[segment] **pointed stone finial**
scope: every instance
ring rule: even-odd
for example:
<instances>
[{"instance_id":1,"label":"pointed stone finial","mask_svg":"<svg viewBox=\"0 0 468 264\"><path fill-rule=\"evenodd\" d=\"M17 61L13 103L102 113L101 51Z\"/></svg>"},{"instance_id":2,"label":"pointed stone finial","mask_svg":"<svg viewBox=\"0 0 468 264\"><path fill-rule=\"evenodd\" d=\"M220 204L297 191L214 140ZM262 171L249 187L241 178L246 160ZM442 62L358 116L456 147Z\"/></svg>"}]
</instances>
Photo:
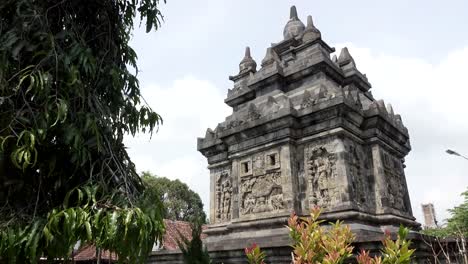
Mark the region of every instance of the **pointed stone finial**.
<instances>
[{"instance_id":1,"label":"pointed stone finial","mask_svg":"<svg viewBox=\"0 0 468 264\"><path fill-rule=\"evenodd\" d=\"M397 114L396 113L395 118L397 122L398 123L402 125L403 125L401 115Z\"/></svg>"},{"instance_id":2,"label":"pointed stone finial","mask_svg":"<svg viewBox=\"0 0 468 264\"><path fill-rule=\"evenodd\" d=\"M206 131L205 136L205 141L206 139L210 140L214 138L215 136L215 132L210 128L209 127Z\"/></svg>"},{"instance_id":3,"label":"pointed stone finial","mask_svg":"<svg viewBox=\"0 0 468 264\"><path fill-rule=\"evenodd\" d=\"M245 50L245 56L243 57L247 58L251 58L251 56L250 47L247 46Z\"/></svg>"},{"instance_id":4,"label":"pointed stone finial","mask_svg":"<svg viewBox=\"0 0 468 264\"><path fill-rule=\"evenodd\" d=\"M377 103L379 109L381 113L386 114L388 114L385 104L384 100L380 99L382 100L378 100Z\"/></svg>"},{"instance_id":5,"label":"pointed stone finial","mask_svg":"<svg viewBox=\"0 0 468 264\"><path fill-rule=\"evenodd\" d=\"M336 54L335 53L332 57L332 62L335 62L333 63L338 64L338 59Z\"/></svg>"},{"instance_id":6,"label":"pointed stone finial","mask_svg":"<svg viewBox=\"0 0 468 264\"><path fill-rule=\"evenodd\" d=\"M265 57L262 61L261 65L262 67L273 64L275 61L278 62L280 61L280 59L276 52L270 47L266 49L268 50L267 51Z\"/></svg>"},{"instance_id":7,"label":"pointed stone finial","mask_svg":"<svg viewBox=\"0 0 468 264\"><path fill-rule=\"evenodd\" d=\"M246 47L245 51L245 55L243 59L240 63L239 66L240 74L248 72L256 72L256 66L257 66L256 62L252 59L250 51L250 47Z\"/></svg>"},{"instance_id":8,"label":"pointed stone finial","mask_svg":"<svg viewBox=\"0 0 468 264\"><path fill-rule=\"evenodd\" d=\"M338 60L339 65L342 66L346 65L350 63L352 63L352 67L353 65L355 68L355 63L353 57L351 56L347 47L344 47L341 51Z\"/></svg>"},{"instance_id":9,"label":"pointed stone finial","mask_svg":"<svg viewBox=\"0 0 468 264\"><path fill-rule=\"evenodd\" d=\"M307 26L304 31L303 37L303 41L308 42L314 41L315 40L321 38L321 34L319 30L314 26L312 16L309 15L307 18Z\"/></svg>"},{"instance_id":10,"label":"pointed stone finial","mask_svg":"<svg viewBox=\"0 0 468 264\"><path fill-rule=\"evenodd\" d=\"M294 6L291 6L290 11L290 19L298 19L298 16L296 6L292 5Z\"/></svg>"},{"instance_id":11,"label":"pointed stone finial","mask_svg":"<svg viewBox=\"0 0 468 264\"><path fill-rule=\"evenodd\" d=\"M292 6L290 10L290 18L285 27L283 33L284 39L287 39L294 38L302 34L305 28L305 26L302 22L298 17L297 10L295 6Z\"/></svg>"},{"instance_id":12,"label":"pointed stone finial","mask_svg":"<svg viewBox=\"0 0 468 264\"><path fill-rule=\"evenodd\" d=\"M308 15L307 18L307 28L311 28L314 27L313 20L311 15Z\"/></svg>"},{"instance_id":13,"label":"pointed stone finial","mask_svg":"<svg viewBox=\"0 0 468 264\"><path fill-rule=\"evenodd\" d=\"M369 107L369 109L374 109L378 110L379 108L378 103L377 105L377 101L374 100L374 102L373 100Z\"/></svg>"},{"instance_id":14,"label":"pointed stone finial","mask_svg":"<svg viewBox=\"0 0 468 264\"><path fill-rule=\"evenodd\" d=\"M387 113L388 111L389 115L393 117L394 115L394 111L392 105L389 103L386 108L387 108Z\"/></svg>"}]
</instances>

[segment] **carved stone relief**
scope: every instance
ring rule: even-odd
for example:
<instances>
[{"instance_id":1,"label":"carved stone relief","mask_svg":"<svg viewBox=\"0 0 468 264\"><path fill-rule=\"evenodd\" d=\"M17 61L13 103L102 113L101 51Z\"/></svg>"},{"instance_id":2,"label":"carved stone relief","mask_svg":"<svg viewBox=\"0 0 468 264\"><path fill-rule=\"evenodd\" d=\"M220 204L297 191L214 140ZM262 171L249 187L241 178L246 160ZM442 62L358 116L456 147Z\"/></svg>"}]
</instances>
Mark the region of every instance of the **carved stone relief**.
<instances>
[{"instance_id":1,"label":"carved stone relief","mask_svg":"<svg viewBox=\"0 0 468 264\"><path fill-rule=\"evenodd\" d=\"M258 176L249 176L241 179L240 195L241 197L241 214L245 215L253 213L259 213L276 211L284 208L281 181L281 171L274 171L276 172L271 172Z\"/></svg>"},{"instance_id":2,"label":"carved stone relief","mask_svg":"<svg viewBox=\"0 0 468 264\"><path fill-rule=\"evenodd\" d=\"M366 205L369 199L370 189L369 191L368 181L365 180L366 175L366 170L363 166L362 163L365 158L364 153L359 146L357 146L354 142L350 142L348 148L349 158L348 163L349 161L349 170L351 178L351 186L355 196L355 201L360 205Z\"/></svg>"},{"instance_id":3,"label":"carved stone relief","mask_svg":"<svg viewBox=\"0 0 468 264\"><path fill-rule=\"evenodd\" d=\"M247 117L247 121L253 121L258 119L262 116L261 115L260 111L259 111L254 103L252 103L248 106Z\"/></svg>"},{"instance_id":4,"label":"carved stone relief","mask_svg":"<svg viewBox=\"0 0 468 264\"><path fill-rule=\"evenodd\" d=\"M216 213L216 222L228 221L231 219L232 195L232 191L233 191L231 179L228 171L221 171L216 177L216 186L215 184L216 192L216 209L215 207Z\"/></svg>"},{"instance_id":5,"label":"carved stone relief","mask_svg":"<svg viewBox=\"0 0 468 264\"><path fill-rule=\"evenodd\" d=\"M314 204L324 208L326 208L336 203L338 199L338 192L335 173L336 171L336 155L332 153L329 153L325 147L319 147L310 149L306 155L306 161L308 182L310 201Z\"/></svg>"},{"instance_id":6,"label":"carved stone relief","mask_svg":"<svg viewBox=\"0 0 468 264\"><path fill-rule=\"evenodd\" d=\"M405 195L407 191L404 182L404 173L403 166L400 160L384 151L383 152L383 164L384 170L386 177L386 189L389 206L395 209L400 210L407 212L408 208L405 199Z\"/></svg>"},{"instance_id":7,"label":"carved stone relief","mask_svg":"<svg viewBox=\"0 0 468 264\"><path fill-rule=\"evenodd\" d=\"M272 151L274 152L258 153L252 157L252 169L253 173L249 174L240 174L240 191L239 196L241 201L240 204L240 215L246 215L256 213L272 212L280 210L284 208L283 199L283 193L281 181L281 174L279 162L279 151Z\"/></svg>"}]
</instances>

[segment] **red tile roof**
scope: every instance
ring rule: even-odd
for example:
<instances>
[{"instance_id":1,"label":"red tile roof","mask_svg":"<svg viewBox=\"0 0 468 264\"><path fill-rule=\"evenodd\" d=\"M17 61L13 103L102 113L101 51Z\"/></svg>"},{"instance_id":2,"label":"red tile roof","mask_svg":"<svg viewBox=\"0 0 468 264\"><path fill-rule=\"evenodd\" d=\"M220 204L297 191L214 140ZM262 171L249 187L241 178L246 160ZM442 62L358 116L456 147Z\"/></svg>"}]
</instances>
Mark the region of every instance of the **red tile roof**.
<instances>
[{"instance_id":1,"label":"red tile roof","mask_svg":"<svg viewBox=\"0 0 468 264\"><path fill-rule=\"evenodd\" d=\"M177 230L185 237L190 240L192 238L191 229L190 223L182 221L163 220L166 228L166 232L163 238L163 249L170 250L175 250L179 249L179 248L177 244L177 240L180 239L179 232L178 234Z\"/></svg>"},{"instance_id":2,"label":"red tile roof","mask_svg":"<svg viewBox=\"0 0 468 264\"><path fill-rule=\"evenodd\" d=\"M96 247L93 245L86 245L81 248L75 253L74 258L73 256L74 261L92 261L97 260ZM102 250L101 253L101 260L113 260L118 261L118 256L114 253L109 252L111 251L106 250Z\"/></svg>"}]
</instances>

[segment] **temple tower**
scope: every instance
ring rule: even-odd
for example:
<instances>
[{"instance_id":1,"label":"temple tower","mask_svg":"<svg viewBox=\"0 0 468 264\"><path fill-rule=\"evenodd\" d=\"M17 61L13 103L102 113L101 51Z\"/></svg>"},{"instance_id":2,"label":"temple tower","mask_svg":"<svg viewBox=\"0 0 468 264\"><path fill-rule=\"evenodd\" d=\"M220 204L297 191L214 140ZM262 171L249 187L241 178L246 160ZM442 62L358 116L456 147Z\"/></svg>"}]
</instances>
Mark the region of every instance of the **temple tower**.
<instances>
[{"instance_id":1,"label":"temple tower","mask_svg":"<svg viewBox=\"0 0 468 264\"><path fill-rule=\"evenodd\" d=\"M210 172L210 224L206 231L208 248L225 263L233 263L221 252L240 250L254 241L263 248L287 248L289 241L284 224L293 210L299 215L307 215L312 207L319 206L324 209L323 218L330 220L340 219L346 221L357 235L357 242L380 241L383 230L403 224L415 228L420 227L413 216L404 171L404 158L411 149L408 132L399 115L395 113L391 105L375 99L370 92L371 86L366 76L359 71L353 58L347 48L342 49L337 57L334 49L327 44L309 16L306 25L299 19L296 8L292 6L290 18L283 31L284 39L268 48L259 68L248 47L239 66L239 74L230 77L234 84L228 91L225 103L232 107L233 113L213 129L208 129L204 138L198 138L198 149L207 159ZM291 259L286 251L285 263ZM278 256L277 263L284 261Z\"/></svg>"}]
</instances>

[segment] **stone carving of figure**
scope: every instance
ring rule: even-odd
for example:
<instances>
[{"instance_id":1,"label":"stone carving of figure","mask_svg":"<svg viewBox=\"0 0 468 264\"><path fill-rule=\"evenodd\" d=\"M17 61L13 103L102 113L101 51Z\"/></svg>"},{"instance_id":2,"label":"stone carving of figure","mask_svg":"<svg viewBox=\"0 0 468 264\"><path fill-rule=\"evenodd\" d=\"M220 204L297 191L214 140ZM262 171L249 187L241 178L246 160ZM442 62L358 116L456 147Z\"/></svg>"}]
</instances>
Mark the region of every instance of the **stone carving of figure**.
<instances>
[{"instance_id":1,"label":"stone carving of figure","mask_svg":"<svg viewBox=\"0 0 468 264\"><path fill-rule=\"evenodd\" d=\"M351 145L350 148L349 153L351 154L350 163L350 172L352 179L352 185L354 193L356 197L356 201L360 204L365 204L367 200L367 195L365 181L364 183L363 176L364 176L362 172L361 159L355 146Z\"/></svg>"},{"instance_id":2,"label":"stone carving of figure","mask_svg":"<svg viewBox=\"0 0 468 264\"><path fill-rule=\"evenodd\" d=\"M257 201L256 207L255 207L253 212L256 213L260 213L270 211L272 210L271 206L268 205L265 197L259 197Z\"/></svg>"},{"instance_id":3,"label":"stone carving of figure","mask_svg":"<svg viewBox=\"0 0 468 264\"><path fill-rule=\"evenodd\" d=\"M229 220L230 218L231 201L232 187L230 181L231 180L225 180L222 186L222 220Z\"/></svg>"},{"instance_id":4,"label":"stone carving of figure","mask_svg":"<svg viewBox=\"0 0 468 264\"><path fill-rule=\"evenodd\" d=\"M387 177L387 194L389 205L393 208L407 212L408 210L405 201L405 197L406 189L403 181L404 177L403 167L401 163L397 159L390 155L384 152L384 160L387 165L385 168L385 173Z\"/></svg>"},{"instance_id":5,"label":"stone carving of figure","mask_svg":"<svg viewBox=\"0 0 468 264\"><path fill-rule=\"evenodd\" d=\"M255 202L256 202L254 197L253 197L251 193L247 193L246 198L245 196L244 201L243 214L247 214L252 213L255 206Z\"/></svg>"},{"instance_id":6,"label":"stone carving of figure","mask_svg":"<svg viewBox=\"0 0 468 264\"><path fill-rule=\"evenodd\" d=\"M216 185L215 189L216 193L216 218L218 221L225 220L229 220L231 216L231 205L232 187L230 179L228 173L221 173L216 180Z\"/></svg>"},{"instance_id":7,"label":"stone carving of figure","mask_svg":"<svg viewBox=\"0 0 468 264\"><path fill-rule=\"evenodd\" d=\"M314 201L317 205L325 207L331 202L332 198L332 191L333 185L332 181L334 166L334 162L333 154L329 154L324 148L320 148L312 151L312 155L309 159L308 165L309 164L310 179L309 181L311 185L311 194L314 199Z\"/></svg>"},{"instance_id":8,"label":"stone carving of figure","mask_svg":"<svg viewBox=\"0 0 468 264\"><path fill-rule=\"evenodd\" d=\"M276 194L271 197L271 204L273 208L273 210L278 210L283 209L283 195L281 194Z\"/></svg>"}]
</instances>

